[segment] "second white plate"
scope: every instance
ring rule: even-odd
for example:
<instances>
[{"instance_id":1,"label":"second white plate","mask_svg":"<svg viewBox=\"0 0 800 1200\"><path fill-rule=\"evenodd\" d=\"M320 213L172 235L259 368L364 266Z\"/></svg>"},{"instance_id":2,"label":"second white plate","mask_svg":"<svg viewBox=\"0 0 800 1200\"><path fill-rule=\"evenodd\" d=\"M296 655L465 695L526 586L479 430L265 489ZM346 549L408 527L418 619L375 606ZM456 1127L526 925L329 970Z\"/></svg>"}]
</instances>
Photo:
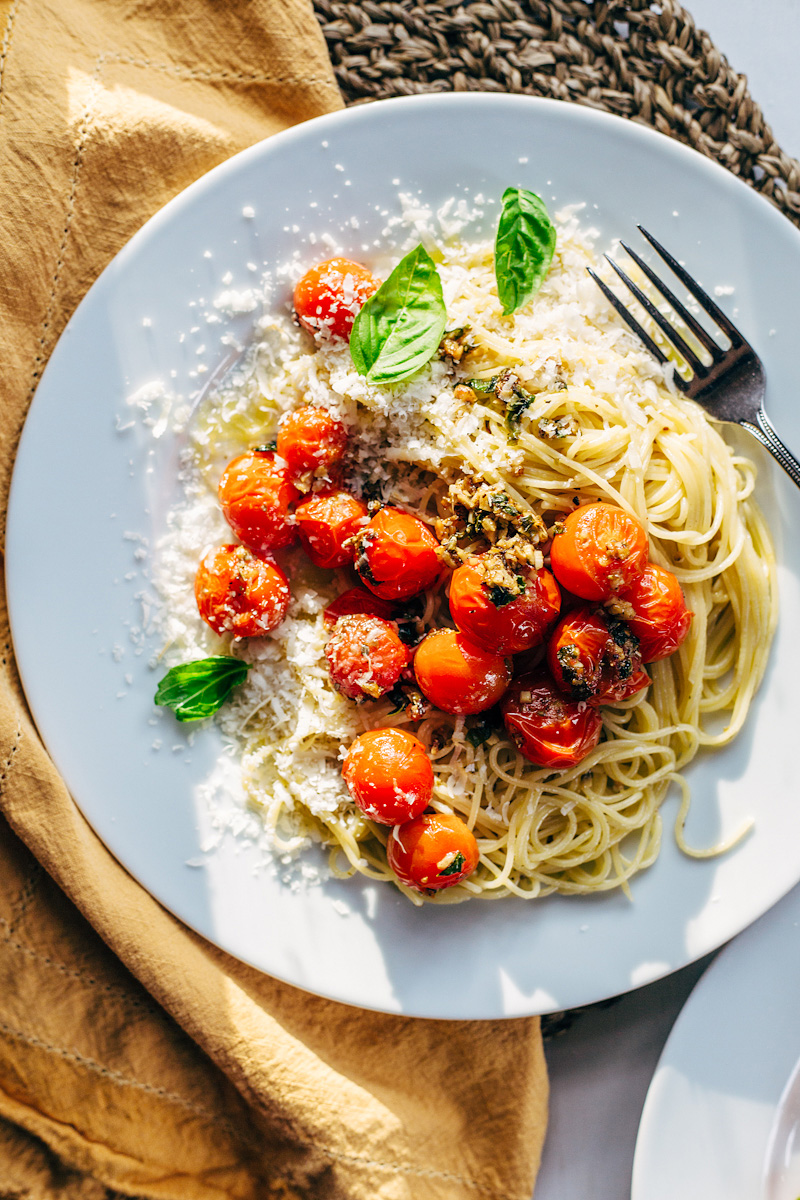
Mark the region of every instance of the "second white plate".
<instances>
[{"instance_id":1,"label":"second white plate","mask_svg":"<svg viewBox=\"0 0 800 1200\"><path fill-rule=\"evenodd\" d=\"M640 1123L630 1200L795 1200L800 1193L800 1148L796 1145L800 1115L800 1090L797 1085L797 1065L800 1059L800 888L722 951L693 990L670 1035L650 1087Z\"/></svg>"}]
</instances>

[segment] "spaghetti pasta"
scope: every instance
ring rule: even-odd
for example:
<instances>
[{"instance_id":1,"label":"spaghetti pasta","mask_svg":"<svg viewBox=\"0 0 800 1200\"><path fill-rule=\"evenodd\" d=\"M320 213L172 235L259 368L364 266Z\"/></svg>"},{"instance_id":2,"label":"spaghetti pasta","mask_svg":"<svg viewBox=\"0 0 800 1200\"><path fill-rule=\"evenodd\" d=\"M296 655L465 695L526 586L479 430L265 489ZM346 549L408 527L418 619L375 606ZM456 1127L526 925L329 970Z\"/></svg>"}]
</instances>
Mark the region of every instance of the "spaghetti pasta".
<instances>
[{"instance_id":1,"label":"spaghetti pasta","mask_svg":"<svg viewBox=\"0 0 800 1200\"><path fill-rule=\"evenodd\" d=\"M350 584L345 572L318 572L294 549L279 555L295 593L286 623L266 638L233 648L252 664L247 684L218 719L239 754L248 800L260 810L277 854L293 854L313 840L329 846L332 873L398 882L385 861L386 827L370 823L355 809L341 780L341 751L362 730L388 724L409 727L431 750L435 780L432 809L461 815L476 836L481 857L475 873L431 902L598 892L622 886L657 857L662 833L660 807L672 783L683 790L676 832L680 848L695 855L682 834L690 795L682 772L701 747L720 747L737 736L764 671L777 613L774 561L768 530L753 498L755 466L734 452L700 407L683 397L618 320L585 272L597 260L592 239L569 213L561 222L551 272L533 303L513 316L502 315L494 284L490 244L441 245L439 266L451 326L468 327L472 348L463 362L437 358L408 382L383 388L370 385L354 369L345 346L330 342L317 349L281 315L265 319L257 347L196 415L187 472L187 497L161 550L169 637L175 648L217 652L221 645L179 601L201 548L224 533L212 499L221 465L244 446L273 437L280 415L303 403L322 404L348 425L355 450L349 468L354 489L432 521L446 513L448 485L465 478L500 486L515 505L540 516L566 513L577 503L604 500L633 513L648 529L651 560L677 575L694 618L687 638L673 655L651 664L649 691L602 709L603 739L577 766L559 772L523 759L502 730L436 711L413 723L385 699L358 706L334 692L325 668L323 607ZM511 368L534 399L513 425L495 398L459 387L468 378L487 379ZM443 588L427 592L419 619L426 628L451 624ZM416 903L424 898L403 887Z\"/></svg>"}]
</instances>

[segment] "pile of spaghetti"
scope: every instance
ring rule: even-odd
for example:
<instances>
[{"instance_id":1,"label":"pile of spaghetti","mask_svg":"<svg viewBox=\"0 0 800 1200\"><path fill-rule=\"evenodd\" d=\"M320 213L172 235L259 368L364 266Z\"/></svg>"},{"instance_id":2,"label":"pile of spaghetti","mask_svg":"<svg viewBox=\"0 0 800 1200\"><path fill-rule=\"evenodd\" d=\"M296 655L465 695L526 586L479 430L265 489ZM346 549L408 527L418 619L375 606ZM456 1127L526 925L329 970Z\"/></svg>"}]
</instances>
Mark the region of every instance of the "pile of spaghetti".
<instances>
[{"instance_id":1,"label":"pile of spaghetti","mask_svg":"<svg viewBox=\"0 0 800 1200\"><path fill-rule=\"evenodd\" d=\"M717 425L679 391L616 317L585 271L598 263L591 236L568 214L553 235L552 260L533 297L511 312L498 296L497 243L440 244L433 254L447 326L426 359L402 380L386 379L348 343L347 333L378 283L360 290L358 269L338 286L345 336L315 292L301 328L289 313L268 316L245 363L204 403L195 423L185 474L186 501L175 513L161 554L170 652L175 662L203 654L238 658L248 674L215 718L235 749L249 803L261 813L276 853L293 856L313 842L329 847L332 872L393 881L415 902L598 892L620 886L657 857L661 835L660 807L671 784L683 789L676 837L688 854L682 832L690 798L682 772L701 747L720 747L738 735L763 673L776 620L774 561L768 532L754 501L754 464L733 452ZM620 679L638 678L638 689L612 686L600 703L582 664L551 650L551 669L576 709L590 709L598 734L573 765L533 762L508 715L510 694L520 711L532 702L524 680L540 678L552 630L587 603L564 589L534 645L516 654L498 691L482 707L449 705L410 660L425 644L458 626L450 572L480 568L478 582L503 616L552 564L550 552L574 514L600 508L634 518L646 532L644 558L678 582L680 629L673 652L642 661L639 642L618 634L635 615L621 585L592 601L622 660ZM342 761L367 730L405 730L421 743L433 770L426 814L460 818L476 841L476 862L444 854L446 884L422 887L386 861L399 822L378 819L342 777ZM211 543L247 542L217 486L232 457L259 454L293 478L286 540L259 553L282 576L266 620L242 633L228 601L216 618L196 577L198 559L215 571ZM370 564L370 527L387 511L421 522L437 547L438 568L413 598L385 591ZM371 666L361 684L331 648L337 627L365 618L391 625L410 652L385 681ZM343 433L335 459L290 463L281 455L281 431L311 409ZM343 562L316 549L308 509L336 488L354 498ZM376 607L352 599L354 586L376 597Z\"/></svg>"}]
</instances>

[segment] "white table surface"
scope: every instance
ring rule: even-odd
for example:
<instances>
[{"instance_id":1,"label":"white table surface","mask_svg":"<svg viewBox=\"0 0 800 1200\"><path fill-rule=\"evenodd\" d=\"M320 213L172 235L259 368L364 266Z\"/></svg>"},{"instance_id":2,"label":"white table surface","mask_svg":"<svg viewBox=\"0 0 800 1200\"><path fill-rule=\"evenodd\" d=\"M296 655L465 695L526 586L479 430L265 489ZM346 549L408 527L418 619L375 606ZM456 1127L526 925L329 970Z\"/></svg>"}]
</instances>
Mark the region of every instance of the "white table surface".
<instances>
[{"instance_id":1,"label":"white table surface","mask_svg":"<svg viewBox=\"0 0 800 1200\"><path fill-rule=\"evenodd\" d=\"M629 1200L632 1162L640 1114L657 1061L675 1019L710 958L619 999L607 1007L598 1006L580 1013L570 1028L546 1044L551 1087L550 1122L535 1194L536 1200ZM697 26L707 30L734 69L748 76L751 95L759 103L780 145L788 153L800 157L800 81L797 65L800 60L800 0L687 0Z\"/></svg>"}]
</instances>

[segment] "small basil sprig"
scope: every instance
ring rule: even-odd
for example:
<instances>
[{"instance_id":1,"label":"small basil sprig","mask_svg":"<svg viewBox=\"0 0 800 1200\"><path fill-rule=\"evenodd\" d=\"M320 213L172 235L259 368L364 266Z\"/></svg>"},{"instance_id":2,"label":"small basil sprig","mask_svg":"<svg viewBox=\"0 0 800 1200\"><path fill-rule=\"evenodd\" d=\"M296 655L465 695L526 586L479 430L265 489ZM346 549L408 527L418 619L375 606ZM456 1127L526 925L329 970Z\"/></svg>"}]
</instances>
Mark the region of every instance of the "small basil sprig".
<instances>
[{"instance_id":1,"label":"small basil sprig","mask_svg":"<svg viewBox=\"0 0 800 1200\"><path fill-rule=\"evenodd\" d=\"M233 656L219 655L175 666L169 670L159 684L154 698L157 705L170 707L179 721L185 722L203 719L214 714L228 698L233 689L245 680L250 665Z\"/></svg>"},{"instance_id":2,"label":"small basil sprig","mask_svg":"<svg viewBox=\"0 0 800 1200\"><path fill-rule=\"evenodd\" d=\"M500 584L488 585L484 584L488 593L490 601L497 609L510 603L524 593L526 589L526 581L524 577L520 575L516 575L515 577L519 591L515 593L508 588Z\"/></svg>"},{"instance_id":3,"label":"small basil sprig","mask_svg":"<svg viewBox=\"0 0 800 1200\"><path fill-rule=\"evenodd\" d=\"M423 246L419 245L403 258L387 279L366 302L355 319L350 338L351 357L356 368L370 383L383 384L398 382L411 376L429 361L440 344L446 323L446 312L440 278L433 261Z\"/></svg>"},{"instance_id":4,"label":"small basil sprig","mask_svg":"<svg viewBox=\"0 0 800 1200\"><path fill-rule=\"evenodd\" d=\"M464 857L460 852L456 852L454 859L446 868L439 871L439 876L443 877L455 875L462 871L465 862Z\"/></svg>"},{"instance_id":5,"label":"small basil sprig","mask_svg":"<svg viewBox=\"0 0 800 1200\"><path fill-rule=\"evenodd\" d=\"M539 289L550 267L556 243L556 233L544 203L538 195L523 188L507 188L502 197L503 207L498 226L495 244L495 272L499 298L505 315L513 313L527 303Z\"/></svg>"}]
</instances>

